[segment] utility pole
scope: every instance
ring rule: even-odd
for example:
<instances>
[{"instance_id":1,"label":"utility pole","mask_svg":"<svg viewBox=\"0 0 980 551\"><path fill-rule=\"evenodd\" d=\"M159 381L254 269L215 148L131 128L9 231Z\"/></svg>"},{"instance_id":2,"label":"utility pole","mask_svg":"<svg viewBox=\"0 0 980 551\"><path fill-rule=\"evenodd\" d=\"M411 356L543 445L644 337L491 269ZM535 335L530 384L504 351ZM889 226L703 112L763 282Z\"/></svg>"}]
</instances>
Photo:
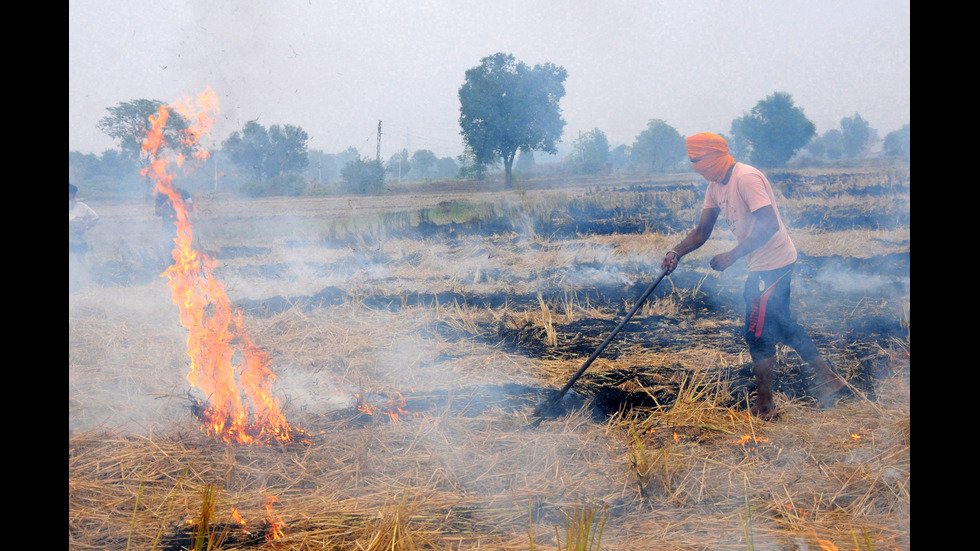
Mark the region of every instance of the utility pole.
<instances>
[{"instance_id":1,"label":"utility pole","mask_svg":"<svg viewBox=\"0 0 980 551\"><path fill-rule=\"evenodd\" d=\"M379 164L381 161L381 144L382 126L382 122L380 119L378 123L377 134L377 148L376 159Z\"/></svg>"}]
</instances>

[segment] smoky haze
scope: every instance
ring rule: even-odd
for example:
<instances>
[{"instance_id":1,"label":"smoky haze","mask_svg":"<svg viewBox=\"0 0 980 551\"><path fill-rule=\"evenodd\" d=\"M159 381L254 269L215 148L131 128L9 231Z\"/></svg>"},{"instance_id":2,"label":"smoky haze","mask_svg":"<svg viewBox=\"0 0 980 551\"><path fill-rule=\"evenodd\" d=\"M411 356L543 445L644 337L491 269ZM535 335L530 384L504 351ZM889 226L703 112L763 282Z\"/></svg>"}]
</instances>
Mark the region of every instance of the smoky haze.
<instances>
[{"instance_id":1,"label":"smoky haze","mask_svg":"<svg viewBox=\"0 0 980 551\"><path fill-rule=\"evenodd\" d=\"M384 120L382 157L401 150L431 149L439 157L461 154L458 91L466 71L494 52L510 53L528 64L551 62L568 69L567 93L561 104L566 125L563 141L596 127L604 131L612 144L630 144L652 118L663 119L686 135L702 131L728 132L731 122L774 91L788 91L822 132L836 127L841 119L858 111L883 135L910 121L910 2L700 2L696 4L617 1L596 5L584 2L500 2L492 4L434 1L380 6L373 4L282 2L273 9L261 2L220 2L135 3L99 0L69 4L69 150L97 153L116 145L95 127L107 107L138 98L172 101L211 86L219 95L223 113L213 135L219 142L248 122L301 125L311 136L310 148L334 153L353 145L363 153L374 151L377 121Z\"/></svg>"}]
</instances>

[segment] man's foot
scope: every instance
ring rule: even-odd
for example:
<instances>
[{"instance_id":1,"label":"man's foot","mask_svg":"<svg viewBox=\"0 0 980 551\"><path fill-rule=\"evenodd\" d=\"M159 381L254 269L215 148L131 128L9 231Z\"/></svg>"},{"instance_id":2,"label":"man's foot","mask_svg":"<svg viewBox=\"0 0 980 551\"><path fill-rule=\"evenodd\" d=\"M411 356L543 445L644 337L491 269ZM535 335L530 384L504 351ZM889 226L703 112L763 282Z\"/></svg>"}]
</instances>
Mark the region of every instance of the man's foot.
<instances>
[{"instance_id":1,"label":"man's foot","mask_svg":"<svg viewBox=\"0 0 980 551\"><path fill-rule=\"evenodd\" d=\"M752 414L764 420L773 419L777 414L776 407L773 398L773 372L776 365L776 358L769 358L764 360L753 362L753 369L757 382L757 391L755 404L751 406L750 410Z\"/></svg>"},{"instance_id":2,"label":"man's foot","mask_svg":"<svg viewBox=\"0 0 980 551\"><path fill-rule=\"evenodd\" d=\"M836 404L837 400L847 395L848 389L845 381L835 373L827 361L821 356L809 363L815 372L818 381L816 389L818 406L822 408L831 408Z\"/></svg>"}]
</instances>

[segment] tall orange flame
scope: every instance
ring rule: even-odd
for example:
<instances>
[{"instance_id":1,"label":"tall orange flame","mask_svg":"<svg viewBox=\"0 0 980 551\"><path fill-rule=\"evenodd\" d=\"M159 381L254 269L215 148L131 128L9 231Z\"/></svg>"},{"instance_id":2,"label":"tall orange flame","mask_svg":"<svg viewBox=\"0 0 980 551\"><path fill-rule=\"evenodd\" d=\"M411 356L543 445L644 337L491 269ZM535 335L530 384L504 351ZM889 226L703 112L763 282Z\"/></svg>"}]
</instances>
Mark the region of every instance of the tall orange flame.
<instances>
[{"instance_id":1,"label":"tall orange flame","mask_svg":"<svg viewBox=\"0 0 980 551\"><path fill-rule=\"evenodd\" d=\"M167 278L174 304L178 306L181 324L188 330L187 353L191 360L188 382L204 392L208 403L199 405L198 411L207 432L229 442L250 443L291 442L298 438L305 439L308 435L297 427L291 427L280 412L277 401L270 393L275 376L268 368L269 356L253 342L243 325L242 313L232 308L223 285L214 279L215 260L193 249L193 234L184 199L174 189L172 166L182 167L184 155L167 156L166 150L176 148L178 144L168 144L164 132L168 119L174 111L188 122L188 129L181 131L180 141L199 160L208 158L208 152L200 146L200 138L208 133L218 109L216 94L209 88L193 102L187 98L168 106L163 106L149 120L151 127L141 146L148 163L142 173L155 182L155 191L167 196L174 206L176 233L172 255L175 262L161 275Z\"/></svg>"}]
</instances>

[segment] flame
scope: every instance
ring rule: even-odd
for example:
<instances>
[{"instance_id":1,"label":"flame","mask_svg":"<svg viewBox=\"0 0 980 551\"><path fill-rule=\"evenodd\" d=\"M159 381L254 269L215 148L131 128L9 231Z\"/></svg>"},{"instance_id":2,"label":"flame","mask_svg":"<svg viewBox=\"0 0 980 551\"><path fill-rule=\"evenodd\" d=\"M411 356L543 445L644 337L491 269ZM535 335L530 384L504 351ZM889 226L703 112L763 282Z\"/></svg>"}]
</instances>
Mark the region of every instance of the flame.
<instances>
[{"instance_id":1,"label":"flame","mask_svg":"<svg viewBox=\"0 0 980 551\"><path fill-rule=\"evenodd\" d=\"M800 509L796 507L793 503L788 503L784 505L787 511L787 512L801 519L805 519L811 516L811 513Z\"/></svg>"},{"instance_id":2,"label":"flame","mask_svg":"<svg viewBox=\"0 0 980 551\"><path fill-rule=\"evenodd\" d=\"M246 525L246 521L244 519L241 515L237 508L232 507L231 512L231 517L232 521L244 527Z\"/></svg>"},{"instance_id":3,"label":"flame","mask_svg":"<svg viewBox=\"0 0 980 551\"><path fill-rule=\"evenodd\" d=\"M264 505L266 509L269 523L269 530L266 535L266 541L272 541L284 537L284 532L285 524L279 516L274 513L273 509L273 505L278 499L276 495L266 494Z\"/></svg>"},{"instance_id":4,"label":"flame","mask_svg":"<svg viewBox=\"0 0 980 551\"><path fill-rule=\"evenodd\" d=\"M389 417L392 423L396 423L400 421L402 416L417 418L431 418L431 414L414 412L404 409L408 401L401 392L396 392L395 396L391 394L383 404L375 404L374 407L366 402L366 397L358 393L352 394L356 400L356 408L362 413L373 416L377 414L383 415ZM414 388L409 391L414 393Z\"/></svg>"},{"instance_id":5,"label":"flame","mask_svg":"<svg viewBox=\"0 0 980 551\"><path fill-rule=\"evenodd\" d=\"M738 440L734 440L732 444L740 445L748 452L752 452L764 449L772 443L768 438L755 436L748 434L743 434Z\"/></svg>"},{"instance_id":6,"label":"flame","mask_svg":"<svg viewBox=\"0 0 980 551\"><path fill-rule=\"evenodd\" d=\"M868 429L864 429L864 434L859 433L855 432L856 433L851 433L850 436L854 441L858 441L862 440L863 436L871 433L871 429L870 428Z\"/></svg>"},{"instance_id":7,"label":"flame","mask_svg":"<svg viewBox=\"0 0 980 551\"><path fill-rule=\"evenodd\" d=\"M817 536L816 540L818 544L823 551L839 551L839 548L829 540L825 540L818 537Z\"/></svg>"},{"instance_id":8,"label":"flame","mask_svg":"<svg viewBox=\"0 0 980 551\"><path fill-rule=\"evenodd\" d=\"M193 102L186 98L169 106L161 106L157 113L149 117L151 126L141 146L148 163L142 173L154 182L156 192L167 195L174 207L176 232L172 254L174 263L161 275L167 278L173 301L179 310L181 324L188 330L187 353L192 362L187 380L205 393L208 402L196 408L207 432L228 442L253 443L292 442L297 437L306 438L307 434L297 427L291 427L280 412L277 400L270 395L275 376L268 368L270 357L253 342L243 325L242 312L233 309L222 284L212 277L217 261L193 249L193 233L186 205L173 185L172 165L183 167L184 155L169 157L164 151L165 147L174 148L176 144L168 144L163 133L169 118L174 111L188 121L188 128L180 133L181 144L193 151L195 159L204 160L210 155L200 145L200 138L207 134L218 110L216 94L209 88Z\"/></svg>"}]
</instances>

